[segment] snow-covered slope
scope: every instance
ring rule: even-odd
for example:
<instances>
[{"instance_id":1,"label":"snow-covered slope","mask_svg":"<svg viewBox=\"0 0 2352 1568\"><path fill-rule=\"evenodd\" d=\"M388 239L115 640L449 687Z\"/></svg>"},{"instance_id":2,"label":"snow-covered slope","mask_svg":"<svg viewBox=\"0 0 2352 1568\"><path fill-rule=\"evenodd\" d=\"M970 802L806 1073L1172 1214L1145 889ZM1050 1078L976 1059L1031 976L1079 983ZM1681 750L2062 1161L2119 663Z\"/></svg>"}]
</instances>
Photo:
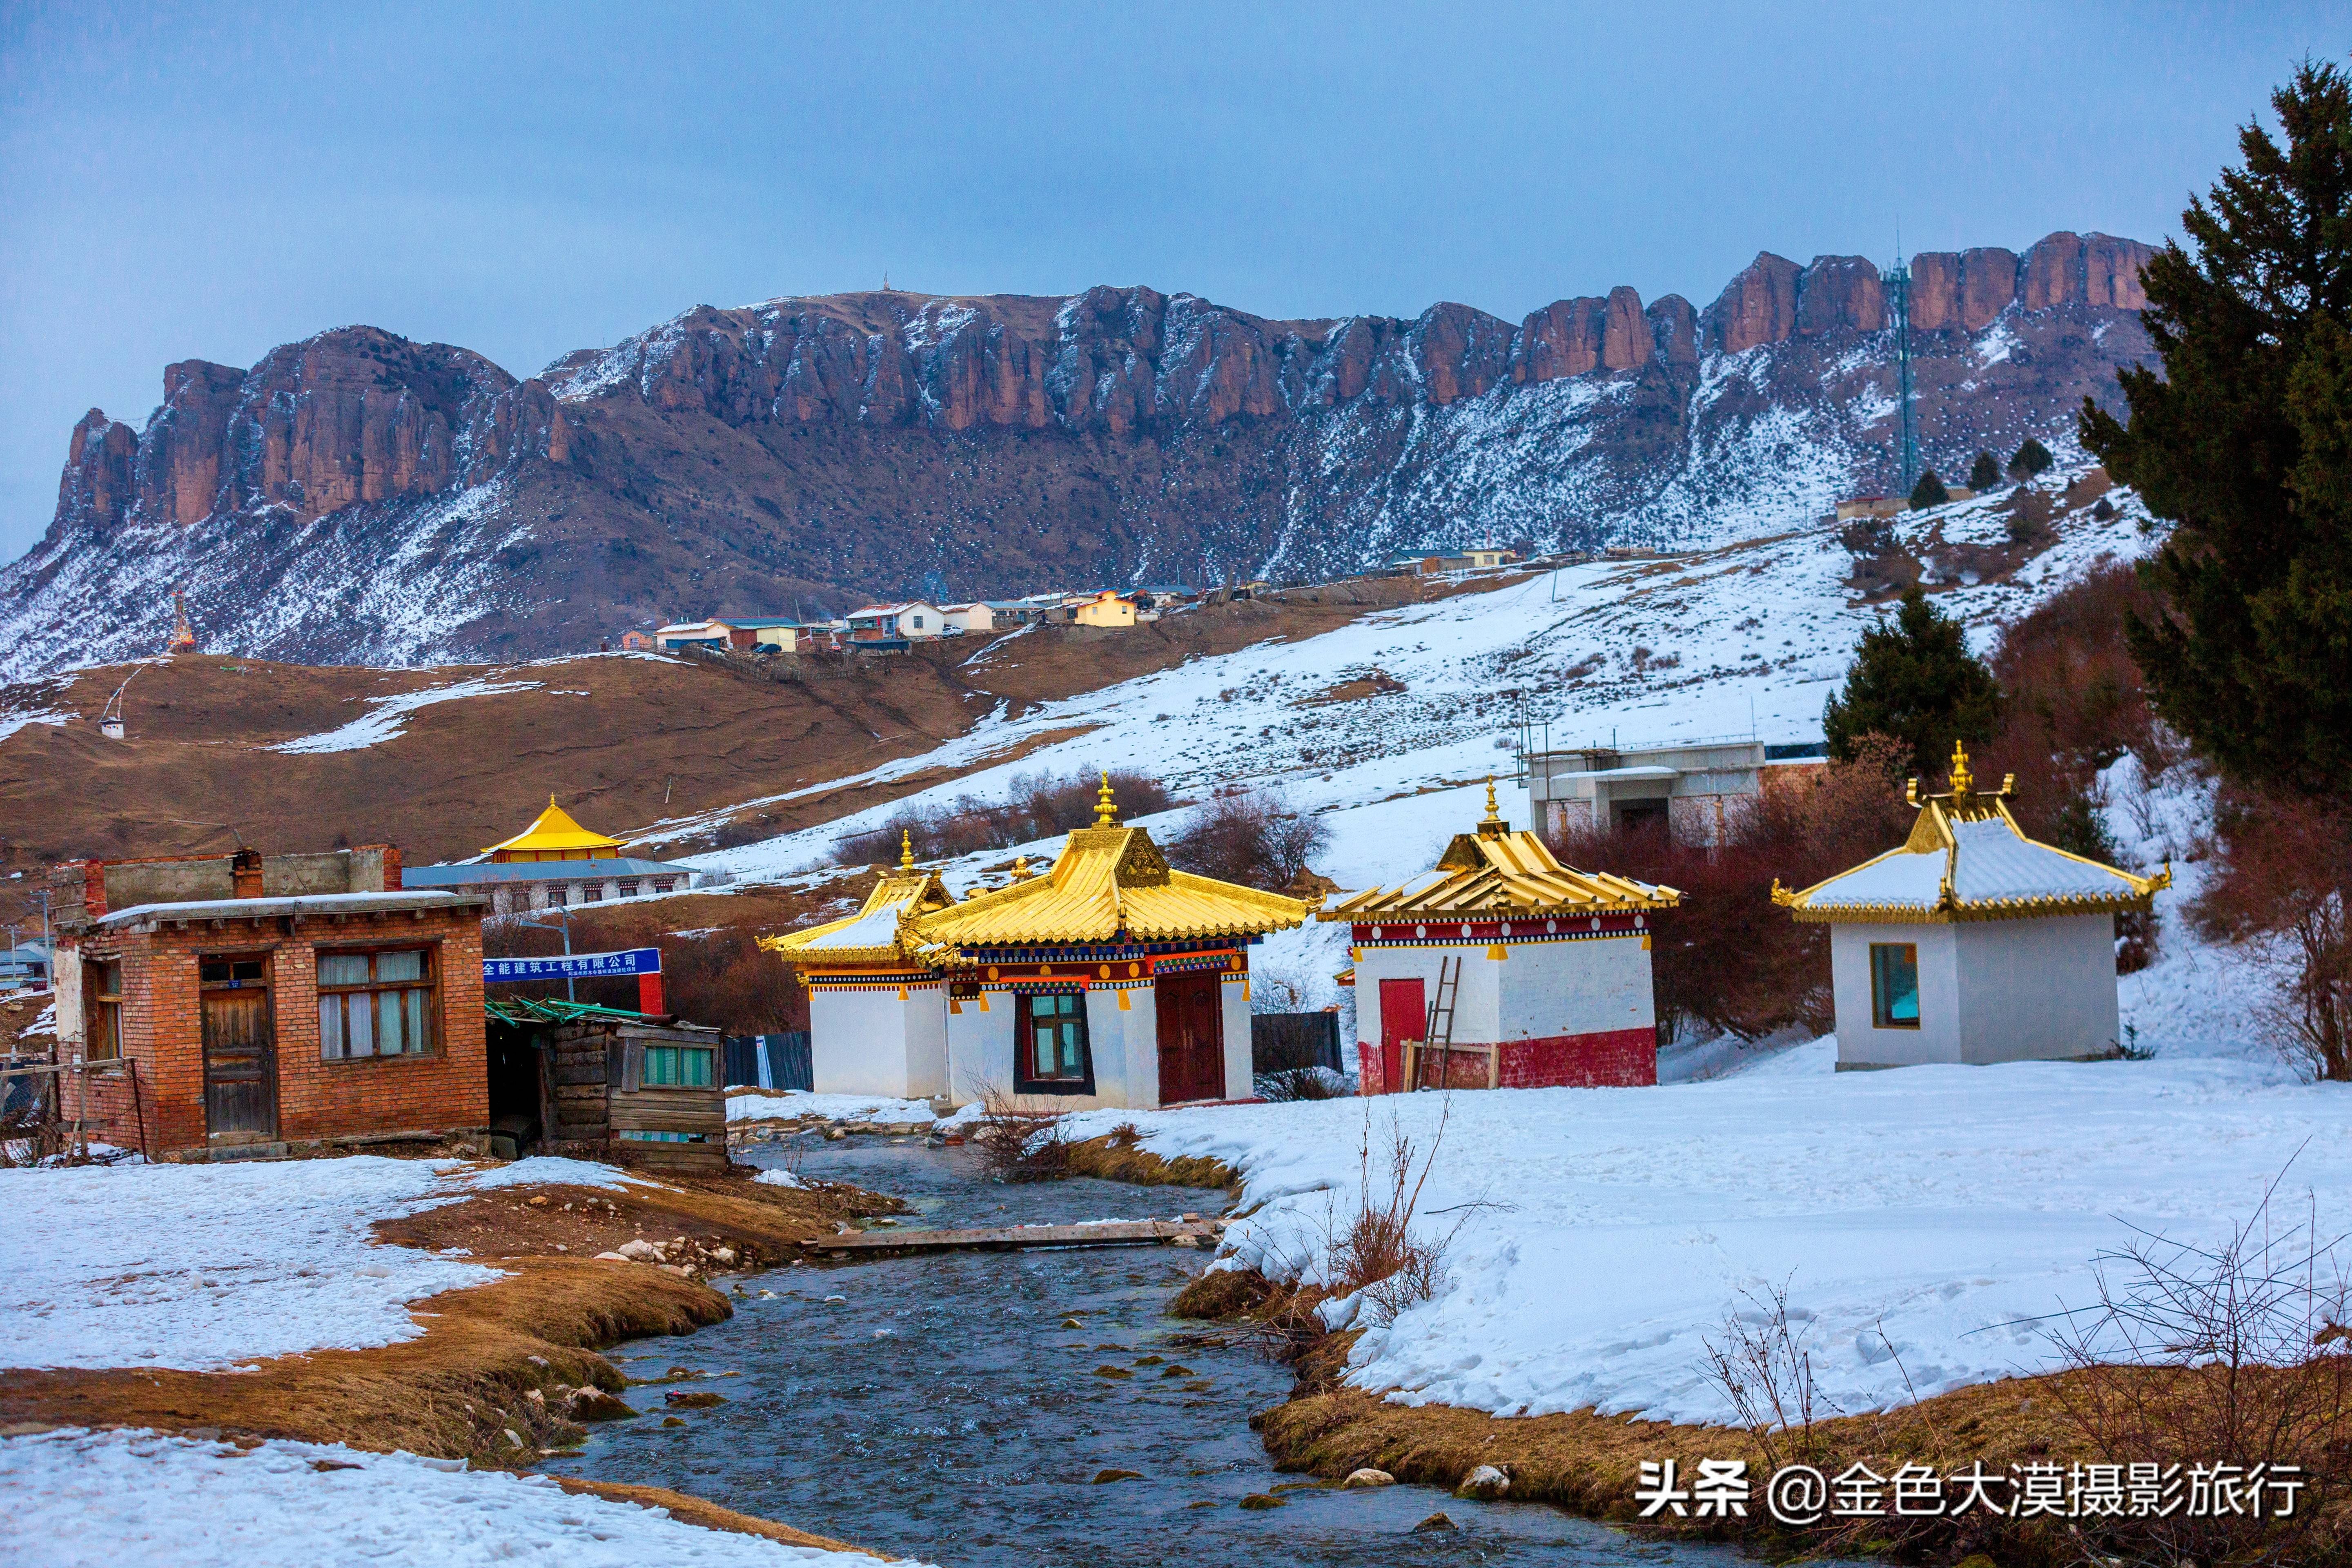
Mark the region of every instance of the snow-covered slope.
<instances>
[{"instance_id":1,"label":"snow-covered slope","mask_svg":"<svg viewBox=\"0 0 2352 1568\"><path fill-rule=\"evenodd\" d=\"M1015 774L1099 768L1142 770L1188 799L1234 785L1282 787L1295 807L1325 815L1336 836L1328 873L1349 888L1404 874L1481 809L1474 781L1511 771L1521 733L1538 748L1615 740L1626 745L1752 734L1772 742L1818 741L1824 700L1841 679L1861 631L1885 612L1847 586L1855 563L1832 525L1816 524L1695 553L1580 564L1507 578L1507 585L1378 612L1320 636L1264 644L988 721L936 750L767 801L952 769L963 777L814 828L689 859L752 880L794 876L824 865L843 835L874 826L895 811L1001 794ZM1963 569L1938 591L1938 603L1964 618L1979 650L2011 620L2103 558L2133 559L2147 548L2144 510L2127 491L2112 490L2105 520L2086 502L2056 514L2054 541L2005 578L1972 583ZM1895 542L1937 569L1959 546L2007 540L2006 491L1895 519ZM654 824L637 836L647 840L690 836L724 819L716 816ZM991 764L1036 737L1076 729L1085 731ZM981 658L1018 658L1018 638L998 643ZM977 857L962 875L1009 858L1009 849ZM2064 494L2067 476L2053 473L2045 489Z\"/></svg>"}]
</instances>

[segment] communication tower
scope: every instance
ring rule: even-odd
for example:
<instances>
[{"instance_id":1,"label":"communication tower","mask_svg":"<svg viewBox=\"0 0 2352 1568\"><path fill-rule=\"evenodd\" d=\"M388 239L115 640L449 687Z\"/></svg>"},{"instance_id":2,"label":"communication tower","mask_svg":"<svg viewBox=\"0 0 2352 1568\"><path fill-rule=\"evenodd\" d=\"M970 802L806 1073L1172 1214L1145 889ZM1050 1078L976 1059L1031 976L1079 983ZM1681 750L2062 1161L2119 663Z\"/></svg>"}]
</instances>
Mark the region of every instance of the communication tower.
<instances>
[{"instance_id":1,"label":"communication tower","mask_svg":"<svg viewBox=\"0 0 2352 1568\"><path fill-rule=\"evenodd\" d=\"M1909 271L1901 256L1898 240L1896 261L1883 281L1895 333L1899 416L1897 458L1900 479L1899 495L1907 497L1918 480L1920 468L1914 397L1913 366L1909 333Z\"/></svg>"}]
</instances>

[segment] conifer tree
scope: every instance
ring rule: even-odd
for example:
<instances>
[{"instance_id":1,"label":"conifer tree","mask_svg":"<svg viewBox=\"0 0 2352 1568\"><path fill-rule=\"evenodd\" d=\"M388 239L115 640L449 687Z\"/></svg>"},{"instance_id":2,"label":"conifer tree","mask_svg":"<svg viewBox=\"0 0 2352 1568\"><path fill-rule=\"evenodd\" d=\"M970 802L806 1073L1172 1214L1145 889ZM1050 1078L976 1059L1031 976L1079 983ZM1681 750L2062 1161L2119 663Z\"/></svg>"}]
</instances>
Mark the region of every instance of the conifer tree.
<instances>
[{"instance_id":1,"label":"conifer tree","mask_svg":"<svg viewBox=\"0 0 2352 1568\"><path fill-rule=\"evenodd\" d=\"M2242 165L2226 169L2206 199L2193 199L2182 225L2194 254L2171 242L2145 268L2146 324L2163 365L2121 373L2128 426L2086 400L2079 423L2084 445L2175 529L2142 573L2161 613L2127 621L2126 636L2157 712L2233 779L2332 802L2352 798L2352 77L2336 65L2305 63L2272 99L2284 142L2254 122L2241 130Z\"/></svg>"},{"instance_id":2,"label":"conifer tree","mask_svg":"<svg viewBox=\"0 0 2352 1568\"><path fill-rule=\"evenodd\" d=\"M1989 669L1968 651L1962 625L1929 602L1920 587L1906 590L1893 622L1883 619L1863 635L1843 690L1828 701L1823 722L1832 757L1851 762L1864 737L1874 733L1894 737L1908 749L1908 766L1918 775L1940 775L1948 765L1954 741L1980 743L1995 733L2000 715L2000 688Z\"/></svg>"},{"instance_id":3,"label":"conifer tree","mask_svg":"<svg viewBox=\"0 0 2352 1568\"><path fill-rule=\"evenodd\" d=\"M1923 510L1947 503L1950 498L1948 489L1931 468L1923 471L1909 498L1911 510Z\"/></svg>"},{"instance_id":4,"label":"conifer tree","mask_svg":"<svg viewBox=\"0 0 2352 1568\"><path fill-rule=\"evenodd\" d=\"M1967 485L1969 489L1980 493L1998 488L2001 481L2001 468L1997 459L1988 451L1979 450L1976 456L1969 475Z\"/></svg>"},{"instance_id":5,"label":"conifer tree","mask_svg":"<svg viewBox=\"0 0 2352 1568\"><path fill-rule=\"evenodd\" d=\"M2034 437L2028 437L2010 460L2007 471L2012 479L2021 483L2028 482L2051 467L2054 459L2046 447Z\"/></svg>"}]
</instances>

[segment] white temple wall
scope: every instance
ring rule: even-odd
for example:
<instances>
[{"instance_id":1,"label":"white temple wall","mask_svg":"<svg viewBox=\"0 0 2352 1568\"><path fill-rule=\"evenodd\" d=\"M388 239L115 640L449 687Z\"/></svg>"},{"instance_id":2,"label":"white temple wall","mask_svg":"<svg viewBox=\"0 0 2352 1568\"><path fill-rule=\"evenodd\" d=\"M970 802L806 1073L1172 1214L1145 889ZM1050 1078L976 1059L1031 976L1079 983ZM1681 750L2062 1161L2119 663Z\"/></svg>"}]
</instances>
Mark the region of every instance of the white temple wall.
<instances>
[{"instance_id":1,"label":"white temple wall","mask_svg":"<svg viewBox=\"0 0 2352 1568\"><path fill-rule=\"evenodd\" d=\"M1832 925L1831 938L1835 1021L1841 1067L1895 1066L1962 1061L1961 997L1956 925L1916 923L1865 924L1839 922ZM1917 1028L1877 1028L1874 1022L1869 950L1874 942L1906 942L1916 946L1920 998L1920 1021Z\"/></svg>"},{"instance_id":2,"label":"white temple wall","mask_svg":"<svg viewBox=\"0 0 2352 1568\"><path fill-rule=\"evenodd\" d=\"M1651 956L1641 931L1622 935L1540 943L1507 943L1507 960L1483 960L1496 974L1499 988L1499 1033L1478 1040L1540 1039L1655 1026ZM1456 1040L1472 1039L1456 1028Z\"/></svg>"},{"instance_id":3,"label":"white temple wall","mask_svg":"<svg viewBox=\"0 0 2352 1568\"><path fill-rule=\"evenodd\" d=\"M948 1091L948 1058L945 985L937 982L909 985L902 1001L895 986L855 990L814 985L810 992L813 1081L815 1092L875 1094L903 1098L927 1098Z\"/></svg>"},{"instance_id":4,"label":"white temple wall","mask_svg":"<svg viewBox=\"0 0 2352 1568\"><path fill-rule=\"evenodd\" d=\"M1971 1063L2074 1058L2105 1054L2120 1041L2113 915L2098 914L1969 922L1958 925L1960 1060Z\"/></svg>"},{"instance_id":5,"label":"white temple wall","mask_svg":"<svg viewBox=\"0 0 2352 1568\"><path fill-rule=\"evenodd\" d=\"M948 1092L960 1105L982 1100L992 1090L1007 1096L1013 1092L1014 1059L1014 994L1008 990L983 990L979 997L958 998L957 1008L945 1018L948 1047Z\"/></svg>"},{"instance_id":6,"label":"white temple wall","mask_svg":"<svg viewBox=\"0 0 2352 1568\"><path fill-rule=\"evenodd\" d=\"M1250 988L1246 973L1239 977L1227 976L1220 984L1222 1037L1225 1098L1233 1100L1248 1099L1255 1093L1252 1040Z\"/></svg>"}]
</instances>

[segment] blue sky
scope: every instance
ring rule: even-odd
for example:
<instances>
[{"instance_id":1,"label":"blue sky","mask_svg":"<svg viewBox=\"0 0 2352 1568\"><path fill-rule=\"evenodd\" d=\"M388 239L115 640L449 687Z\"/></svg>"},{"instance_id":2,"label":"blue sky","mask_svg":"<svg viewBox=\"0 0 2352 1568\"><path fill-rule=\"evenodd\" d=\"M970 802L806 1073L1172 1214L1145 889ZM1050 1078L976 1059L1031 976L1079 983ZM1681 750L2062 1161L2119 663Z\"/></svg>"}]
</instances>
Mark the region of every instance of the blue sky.
<instances>
[{"instance_id":1,"label":"blue sky","mask_svg":"<svg viewBox=\"0 0 2352 1568\"><path fill-rule=\"evenodd\" d=\"M573 347L606 343L689 307L878 285L940 292L1069 292L1095 283L1147 283L1270 315L1408 314L1449 299L1515 318L1555 299L1623 284L1705 304L1755 252L1870 254L1972 245L2022 246L2062 226L2161 240L2297 58L2352 48L2352 5L1606 5L751 6L113 6L0 4L0 559L15 557L47 525L70 426L89 406L143 425L169 361L195 357L246 366L278 343L354 321L471 347L524 375Z\"/></svg>"}]
</instances>

